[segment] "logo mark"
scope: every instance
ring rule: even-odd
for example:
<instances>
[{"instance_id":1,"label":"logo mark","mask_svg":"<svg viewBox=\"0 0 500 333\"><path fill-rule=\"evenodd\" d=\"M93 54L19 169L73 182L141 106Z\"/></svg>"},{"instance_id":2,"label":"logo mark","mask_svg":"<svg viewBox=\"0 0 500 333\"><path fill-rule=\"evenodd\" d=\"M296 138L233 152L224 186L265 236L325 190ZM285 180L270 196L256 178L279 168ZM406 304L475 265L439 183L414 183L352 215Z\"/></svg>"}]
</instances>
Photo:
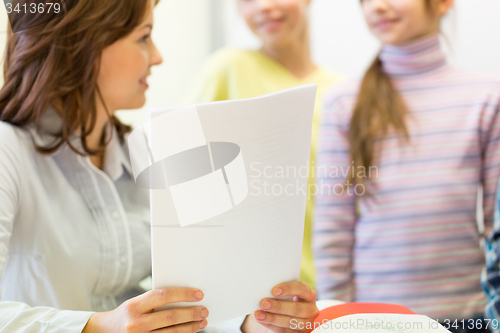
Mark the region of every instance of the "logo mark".
<instances>
[{"instance_id":1,"label":"logo mark","mask_svg":"<svg viewBox=\"0 0 500 333\"><path fill-rule=\"evenodd\" d=\"M67 13L75 7L79 2L79 0L4 0L4 3L12 31L15 33L45 24Z\"/></svg>"},{"instance_id":2,"label":"logo mark","mask_svg":"<svg viewBox=\"0 0 500 333\"><path fill-rule=\"evenodd\" d=\"M170 192L181 227L201 222L221 214L230 210L244 201L248 194L248 181L241 149L237 144L229 142L208 142L205 137L196 107L192 106L165 113L150 120L140 128L135 129L130 135L128 140L130 156L135 180L139 186L151 189L164 189Z\"/></svg>"}]
</instances>

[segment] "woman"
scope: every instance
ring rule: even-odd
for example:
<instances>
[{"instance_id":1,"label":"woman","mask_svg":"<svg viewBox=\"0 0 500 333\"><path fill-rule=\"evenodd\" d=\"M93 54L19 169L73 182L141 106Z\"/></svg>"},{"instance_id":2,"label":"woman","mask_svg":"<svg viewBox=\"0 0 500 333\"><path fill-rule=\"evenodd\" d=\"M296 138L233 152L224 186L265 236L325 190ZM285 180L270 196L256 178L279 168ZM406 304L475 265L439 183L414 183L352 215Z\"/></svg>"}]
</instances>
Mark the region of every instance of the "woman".
<instances>
[{"instance_id":1,"label":"woman","mask_svg":"<svg viewBox=\"0 0 500 333\"><path fill-rule=\"evenodd\" d=\"M159 306L181 302L196 302L203 299L203 291L193 288L168 288L139 294L138 282L151 273L150 245L148 215L148 194L135 187L124 142L129 129L114 116L115 110L139 108L144 105L150 68L161 63L162 59L151 39L154 1L150 0L87 0L78 2L72 10L37 27L13 34L22 24L39 21L25 15L11 17L11 30L8 37L4 73L5 83L0 92L0 263L2 298L0 305L0 330L39 332L130 332L169 331L196 332L207 326L208 309L198 306L154 312ZM242 327L245 332L255 332L266 329L281 331L285 321L300 315L299 321L310 321L317 313L314 292L299 281L277 285L273 290L275 297L297 296L302 302L290 302L266 299L261 302L261 309L246 319Z\"/></svg>"},{"instance_id":2,"label":"woman","mask_svg":"<svg viewBox=\"0 0 500 333\"><path fill-rule=\"evenodd\" d=\"M456 68L448 64L439 42L440 21L453 5L453 0L362 0L361 5L370 30L383 44L382 50L361 81L351 83L331 92L326 100L317 165L322 188L317 198L315 221L315 244L318 278L317 288L320 298L396 303L441 321L452 330L454 321L474 319L481 316L486 302L480 283L480 274L485 262L476 221L476 195L479 184L484 188L484 220L487 233L491 230L496 187L500 172L500 83L498 79Z\"/></svg>"},{"instance_id":3,"label":"woman","mask_svg":"<svg viewBox=\"0 0 500 333\"><path fill-rule=\"evenodd\" d=\"M250 98L312 82L318 85L315 110L313 118L312 139L310 162L310 171L314 165L321 112L321 103L324 91L334 84L340 82L340 77L321 67L316 66L311 58L308 11L311 0L238 0L239 10L249 28L260 41L262 45L259 50L223 49L216 52L207 62L187 102L191 103ZM314 178L310 172L309 179L300 280L314 288L315 274L311 247L312 215L314 204Z\"/></svg>"}]
</instances>

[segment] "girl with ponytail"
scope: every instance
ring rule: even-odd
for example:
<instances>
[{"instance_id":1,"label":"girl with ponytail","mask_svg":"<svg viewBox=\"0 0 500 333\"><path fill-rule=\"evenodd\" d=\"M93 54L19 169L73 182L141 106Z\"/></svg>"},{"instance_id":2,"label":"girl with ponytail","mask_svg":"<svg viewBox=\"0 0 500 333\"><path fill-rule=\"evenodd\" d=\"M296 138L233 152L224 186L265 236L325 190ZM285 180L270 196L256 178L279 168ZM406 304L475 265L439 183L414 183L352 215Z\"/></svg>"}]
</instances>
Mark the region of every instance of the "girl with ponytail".
<instances>
[{"instance_id":1,"label":"girl with ponytail","mask_svg":"<svg viewBox=\"0 0 500 333\"><path fill-rule=\"evenodd\" d=\"M500 172L500 80L454 67L448 64L439 42L440 21L453 5L453 0L361 0L361 5L370 30L382 42L382 49L367 71L362 81L353 82L334 89L327 95L321 127L316 168L318 191L316 198L313 245L315 250L317 277L317 291L320 298L333 298L347 301L397 303L444 322L476 318L483 313L486 302L480 283L480 276L486 260L480 246L481 237L476 221L476 199L478 186L482 185L484 192L483 204L485 231L491 232L497 183Z\"/></svg>"}]
</instances>

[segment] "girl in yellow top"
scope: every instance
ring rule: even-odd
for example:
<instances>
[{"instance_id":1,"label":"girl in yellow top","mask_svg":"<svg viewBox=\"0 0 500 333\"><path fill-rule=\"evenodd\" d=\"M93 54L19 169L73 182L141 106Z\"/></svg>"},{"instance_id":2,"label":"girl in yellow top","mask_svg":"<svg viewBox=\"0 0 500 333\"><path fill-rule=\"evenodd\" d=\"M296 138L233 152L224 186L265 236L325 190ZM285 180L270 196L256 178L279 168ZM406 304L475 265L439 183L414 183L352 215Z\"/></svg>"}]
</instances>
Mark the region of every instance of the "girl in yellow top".
<instances>
[{"instance_id":1,"label":"girl in yellow top","mask_svg":"<svg viewBox=\"0 0 500 333\"><path fill-rule=\"evenodd\" d=\"M209 60L202 72L188 101L190 103L197 103L231 99L250 98L307 83L316 83L318 87L316 105L313 122L311 156L311 171L316 152L317 139L320 121L323 92L330 86L340 81L339 77L322 68L315 65L311 60L307 11L311 0L238 0L240 12L251 30L262 42L261 50L222 49L216 52ZM314 204L312 196L308 190L308 198L306 211L301 275L300 279L314 288L314 280L315 276L311 246L311 235L312 211ZM314 181L311 172L309 176L309 190Z\"/></svg>"}]
</instances>

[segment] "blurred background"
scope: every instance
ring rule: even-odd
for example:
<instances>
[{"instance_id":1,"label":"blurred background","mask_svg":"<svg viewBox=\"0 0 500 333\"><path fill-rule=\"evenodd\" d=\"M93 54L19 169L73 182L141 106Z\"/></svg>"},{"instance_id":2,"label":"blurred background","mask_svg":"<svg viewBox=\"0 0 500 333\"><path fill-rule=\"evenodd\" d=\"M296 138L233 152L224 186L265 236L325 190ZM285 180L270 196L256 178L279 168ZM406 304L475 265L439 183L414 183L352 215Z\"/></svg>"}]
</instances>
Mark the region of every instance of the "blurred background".
<instances>
[{"instance_id":1,"label":"blurred background","mask_svg":"<svg viewBox=\"0 0 500 333\"><path fill-rule=\"evenodd\" d=\"M145 108L157 108L180 104L193 83L205 60L219 47L259 48L258 40L251 34L238 13L236 0L161 0L155 11L155 28L153 32L153 38L164 58L163 65L153 69L153 74L149 80L148 101ZM370 34L363 20L358 0L313 0L310 9L311 37L313 57L317 64L324 66L348 78L356 78L361 76L379 48L379 44ZM455 8L446 20L443 31L450 59L459 66L500 75L500 0L456 0ZM8 23L5 7L0 5L0 50L3 54ZM143 113L136 111L123 111L118 114L125 121L134 125L143 121Z\"/></svg>"}]
</instances>

